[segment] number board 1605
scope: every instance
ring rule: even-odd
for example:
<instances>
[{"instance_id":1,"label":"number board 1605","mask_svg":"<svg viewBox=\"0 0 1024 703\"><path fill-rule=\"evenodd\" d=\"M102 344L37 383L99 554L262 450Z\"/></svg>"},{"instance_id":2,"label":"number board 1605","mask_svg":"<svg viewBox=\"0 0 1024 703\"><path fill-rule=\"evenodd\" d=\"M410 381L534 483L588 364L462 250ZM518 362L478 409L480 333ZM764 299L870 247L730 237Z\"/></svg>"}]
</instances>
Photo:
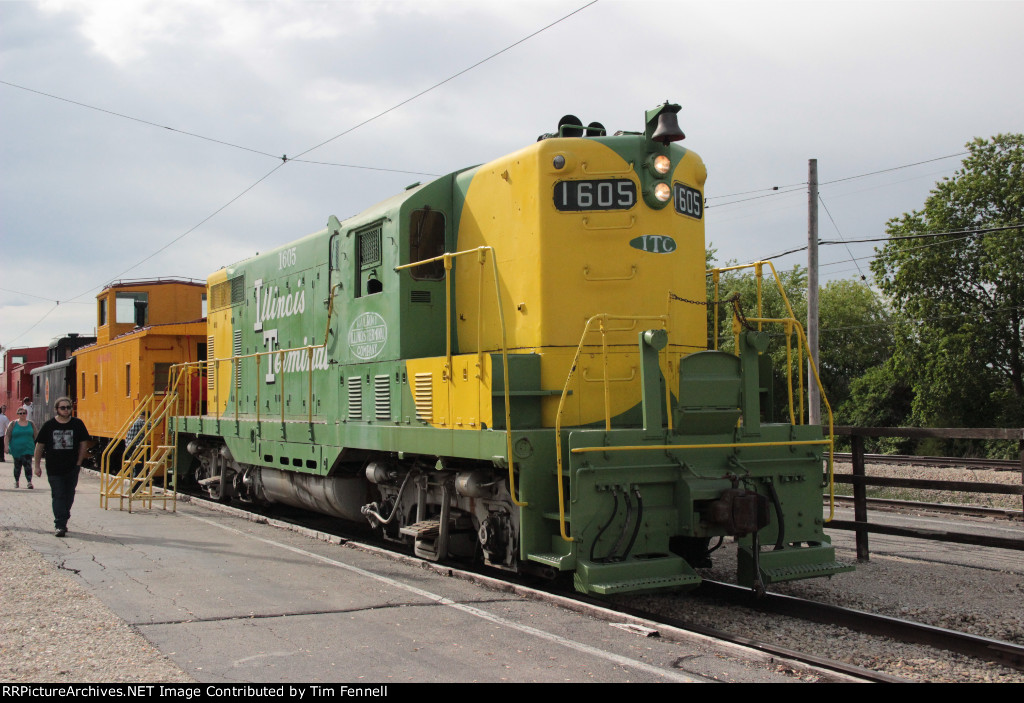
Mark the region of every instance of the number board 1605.
<instances>
[{"instance_id":1,"label":"number board 1605","mask_svg":"<svg viewBox=\"0 0 1024 703\"><path fill-rule=\"evenodd\" d=\"M700 191L680 183L676 182L673 189L673 198L675 211L680 214L698 219L702 219L703 209L703 197Z\"/></svg>"},{"instance_id":2,"label":"number board 1605","mask_svg":"<svg viewBox=\"0 0 1024 703\"><path fill-rule=\"evenodd\" d=\"M554 205L560 211L572 211L629 209L637 202L636 187L633 181L626 179L602 179L600 180L581 180L563 181L556 183L554 191Z\"/></svg>"}]
</instances>

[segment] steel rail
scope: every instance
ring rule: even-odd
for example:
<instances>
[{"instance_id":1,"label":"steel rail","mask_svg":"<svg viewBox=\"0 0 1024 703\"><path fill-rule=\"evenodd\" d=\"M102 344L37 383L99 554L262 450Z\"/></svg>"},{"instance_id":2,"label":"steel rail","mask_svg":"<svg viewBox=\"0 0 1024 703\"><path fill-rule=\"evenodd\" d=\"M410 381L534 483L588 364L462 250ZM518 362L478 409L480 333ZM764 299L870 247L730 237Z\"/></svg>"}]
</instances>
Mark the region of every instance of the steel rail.
<instances>
[{"instance_id":1,"label":"steel rail","mask_svg":"<svg viewBox=\"0 0 1024 703\"><path fill-rule=\"evenodd\" d=\"M670 617L654 612L609 601L578 593L567 595L563 593L562 596L586 604L611 609L624 615L696 634L716 640L738 645L774 656L868 682L891 683L910 683L908 679L877 671L810 653L791 649L774 644L710 627L689 622L683 619ZM749 589L741 589L749 596Z\"/></svg>"},{"instance_id":2,"label":"steel rail","mask_svg":"<svg viewBox=\"0 0 1024 703\"><path fill-rule=\"evenodd\" d=\"M523 596L531 598L553 598L570 609L587 613L591 607L644 621L649 626L659 625L750 649L778 658L780 663L786 661L814 668L809 671L820 674L837 674L836 680L888 683L910 683L908 679L811 654L659 614L573 591L567 592L560 586L539 586L536 577L529 577L526 582L509 573L495 574L494 570L480 567L427 561L409 554L392 543L383 541L366 528L352 529L353 523L343 524L336 519L285 506L262 507L234 504L228 509L253 515L259 519L316 531L323 535L331 535L344 544L387 552L391 558L412 561L425 568L466 580L482 580L490 584L500 584ZM189 499L208 504L216 510L223 510L227 507L196 492L188 492Z\"/></svg>"},{"instance_id":3,"label":"steel rail","mask_svg":"<svg viewBox=\"0 0 1024 703\"><path fill-rule=\"evenodd\" d=\"M696 592L719 599L725 599L762 611L820 623L836 625L864 633L892 638L904 642L920 644L969 656L1018 670L1024 671L1024 646L994 639L896 618L790 596L770 593L759 599L755 599L750 589L719 582L704 580Z\"/></svg>"},{"instance_id":4,"label":"steel rail","mask_svg":"<svg viewBox=\"0 0 1024 703\"><path fill-rule=\"evenodd\" d=\"M981 660L1024 671L1024 646L971 634L775 593L756 598L749 588L705 579L692 595L704 596L767 613L791 617L821 624L840 626L869 635L882 636L966 655ZM907 679L784 647L641 609L578 593L567 594L559 588L537 588L535 583L529 590L556 593L567 599L616 611L622 614L739 645L807 665L868 681L904 683ZM346 542L357 544L367 543L376 548L385 549L401 558L404 552L368 536L362 530L355 538L335 520L324 523L321 516L298 510L298 514L281 515L280 505L274 510L253 510L253 506L234 505L233 509L263 515L270 511L277 522L302 526L314 523L313 529L338 536ZM463 573L467 575L491 573L465 567L457 568L450 564L427 562L413 558L428 568L443 569L447 574ZM518 580L510 575L503 575L501 580L514 585ZM519 583L516 588L528 588ZM205 502L206 498L193 496Z\"/></svg>"},{"instance_id":5,"label":"steel rail","mask_svg":"<svg viewBox=\"0 0 1024 703\"><path fill-rule=\"evenodd\" d=\"M892 499L866 498L867 505L879 508L889 508L900 511L912 510L938 512L951 514L990 517L1022 518L1022 511L1018 509L989 507L964 504L921 502ZM835 495L836 503L850 504L854 503L854 497L846 495Z\"/></svg>"},{"instance_id":6,"label":"steel rail","mask_svg":"<svg viewBox=\"0 0 1024 703\"><path fill-rule=\"evenodd\" d=\"M916 464L924 466L951 466L980 467L1000 471L1021 471L1021 464L1019 460L1005 460L970 457L937 457L902 455L865 454L864 458L867 463ZM836 452L834 456L837 461L852 462L852 454Z\"/></svg>"}]
</instances>

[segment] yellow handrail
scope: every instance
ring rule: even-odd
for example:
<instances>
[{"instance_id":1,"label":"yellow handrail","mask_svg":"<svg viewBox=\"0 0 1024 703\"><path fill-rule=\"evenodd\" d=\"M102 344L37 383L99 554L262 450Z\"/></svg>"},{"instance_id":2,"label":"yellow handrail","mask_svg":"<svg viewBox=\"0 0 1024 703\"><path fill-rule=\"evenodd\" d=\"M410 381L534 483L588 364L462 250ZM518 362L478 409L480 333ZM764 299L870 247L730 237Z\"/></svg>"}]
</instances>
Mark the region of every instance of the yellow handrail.
<instances>
[{"instance_id":1,"label":"yellow handrail","mask_svg":"<svg viewBox=\"0 0 1024 703\"><path fill-rule=\"evenodd\" d=\"M600 324L599 330L602 335L602 353L605 372L604 387L606 416L605 421L606 431L611 429L610 420L610 402L609 397L606 335L608 331L605 326L606 322L611 320L660 321L664 329L667 325L668 315L656 316L633 316L602 314L591 316L587 321L562 390L556 415L555 429L557 480L560 534L564 541L573 542L574 538L567 534L565 517L563 460L561 434L561 423L564 405L572 379L578 366L578 362L587 337L591 330L592 324L597 320Z\"/></svg>"},{"instance_id":2,"label":"yellow handrail","mask_svg":"<svg viewBox=\"0 0 1024 703\"><path fill-rule=\"evenodd\" d=\"M834 417L818 373L816 361L811 354L803 328L797 319L783 287L777 271L771 261L760 261L747 264L729 266L710 269L707 273L712 278L715 301L720 299L721 273L755 268L756 281L758 317L745 319L749 322L757 322L759 331L764 323L776 323L785 325L787 364L787 389L791 424L802 424L804 420L804 390L802 369L803 365L803 351L807 351L808 363L821 394L821 399L827 409L829 420L828 444L829 452L827 474L828 478L830 514L826 522L830 522L834 517ZM762 318L762 271L765 263L769 266L777 289L788 313L789 318ZM791 336L794 329L797 333L799 340L797 347L797 403L798 409L795 417L792 376L792 357ZM718 309L716 304L714 315L713 348L718 350ZM738 336L740 325L734 310L733 332ZM739 346L738 341L736 347L738 353Z\"/></svg>"},{"instance_id":3,"label":"yellow handrail","mask_svg":"<svg viewBox=\"0 0 1024 703\"><path fill-rule=\"evenodd\" d=\"M124 440L128 431L142 410L147 410L151 407L154 396L151 394L146 396L137 408L127 416L126 420L110 440L101 454L100 461L100 507L107 509L107 494L115 484L116 478L110 479L110 461L119 443Z\"/></svg>"},{"instance_id":4,"label":"yellow handrail","mask_svg":"<svg viewBox=\"0 0 1024 703\"><path fill-rule=\"evenodd\" d=\"M747 318L747 322L772 323L783 323L795 329L803 348L808 350L808 362L820 392L821 398L826 407L829 420L829 438L827 442L829 446L828 476L830 503L830 515L826 522L830 522L834 517L834 483L833 479L834 445L834 421L833 414L818 373L817 366L809 351L809 345L802 327L795 319L775 318ZM791 399L792 393L791 366L787 353L787 378ZM800 388L800 409L799 424L803 424L803 388L801 383ZM797 373L798 378L802 381L802 373ZM792 420L792 406L790 410ZM801 360L798 366L802 366Z\"/></svg>"},{"instance_id":5,"label":"yellow handrail","mask_svg":"<svg viewBox=\"0 0 1024 703\"><path fill-rule=\"evenodd\" d=\"M179 370L172 369L168 386L158 403L153 395L147 396L128 417L101 457L101 507L108 510L110 497L119 497L121 510L127 496L130 512L134 501L138 500L150 507L153 500L163 500L165 509L167 500L172 500L176 510L176 473L168 492L167 477L167 462L174 457L174 444L159 444L168 440L168 420L178 404L178 394L176 390L182 375ZM110 462L116 447L124 441L131 427L142 417L146 418L143 427L133 439L130 447L126 441L120 468L116 475L111 475ZM158 499L153 493L153 479L156 472L163 468L163 495ZM143 470L136 476L133 468L141 463Z\"/></svg>"},{"instance_id":6,"label":"yellow handrail","mask_svg":"<svg viewBox=\"0 0 1024 703\"><path fill-rule=\"evenodd\" d=\"M507 335L500 290L498 268L494 248L490 246L483 246L473 249L450 253L445 253L439 256L395 267L395 271L416 267L439 261L444 261L446 288L446 374L450 375L451 369L451 278L452 260L456 257L476 253L480 257L479 261L482 267L487 252L491 252L491 259L494 278L496 300L501 334L501 344L502 354L507 458L511 497L514 504L521 507L527 506L528 502L521 501L517 498L514 473L514 461L512 443ZM478 320L478 338L477 343L479 358L482 362L482 353L481 326ZM482 273L479 296L482 296ZM477 314L482 318L482 308Z\"/></svg>"}]
</instances>

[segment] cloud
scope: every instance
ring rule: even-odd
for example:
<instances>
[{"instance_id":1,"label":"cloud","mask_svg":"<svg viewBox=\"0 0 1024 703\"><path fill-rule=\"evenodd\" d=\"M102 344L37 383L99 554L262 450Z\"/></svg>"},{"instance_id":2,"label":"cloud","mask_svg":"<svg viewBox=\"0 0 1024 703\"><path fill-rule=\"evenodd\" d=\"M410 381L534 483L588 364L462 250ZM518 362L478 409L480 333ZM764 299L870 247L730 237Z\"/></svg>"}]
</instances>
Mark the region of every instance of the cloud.
<instances>
[{"instance_id":1,"label":"cloud","mask_svg":"<svg viewBox=\"0 0 1024 703\"><path fill-rule=\"evenodd\" d=\"M765 256L806 242L806 195L798 192L726 207L724 194L804 182L809 158L817 158L823 181L957 152L969 138L1019 130L1019 98L1006 87L1007 71L1017 62L1024 3L704 3L603 0L414 100L308 153L311 160L389 169L367 170L290 162L211 219L211 215L290 157L351 129L578 9L585 2L243 2L44 0L36 3L0 3L0 77L10 83L179 130L174 132L1 84L0 147L0 232L5 246L3 288L47 298L91 300L94 288L180 237L178 242L124 275L205 277L220 266L321 229L329 216L348 217L426 177L394 170L445 173L526 147L568 112L615 129L638 130L645 110L667 99L681 103L680 125L709 168L707 237L723 259ZM868 179L822 188L822 196L845 237L879 234L888 218L921 205L933 181L957 166L956 158L886 179ZM0 343L23 331L49 310L50 303L6 292L0 302ZM40 342L80 327L55 312L21 341ZM183 131L265 152L267 156L188 136ZM15 302L28 317L14 316Z\"/></svg>"}]
</instances>

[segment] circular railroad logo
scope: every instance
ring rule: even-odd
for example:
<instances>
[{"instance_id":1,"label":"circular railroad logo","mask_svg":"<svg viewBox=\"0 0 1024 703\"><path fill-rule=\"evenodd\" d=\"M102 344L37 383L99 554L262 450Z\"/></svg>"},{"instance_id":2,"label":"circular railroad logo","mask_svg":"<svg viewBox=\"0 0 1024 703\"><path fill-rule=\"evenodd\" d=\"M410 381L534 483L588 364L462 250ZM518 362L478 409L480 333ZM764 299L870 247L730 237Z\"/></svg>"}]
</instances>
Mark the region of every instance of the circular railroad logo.
<instances>
[{"instance_id":1,"label":"circular railroad logo","mask_svg":"<svg viewBox=\"0 0 1024 703\"><path fill-rule=\"evenodd\" d=\"M351 323L348 334L348 340L350 349L355 357L364 360L372 359L381 353L387 341L388 331L386 322L380 315L374 312L363 312Z\"/></svg>"}]
</instances>

